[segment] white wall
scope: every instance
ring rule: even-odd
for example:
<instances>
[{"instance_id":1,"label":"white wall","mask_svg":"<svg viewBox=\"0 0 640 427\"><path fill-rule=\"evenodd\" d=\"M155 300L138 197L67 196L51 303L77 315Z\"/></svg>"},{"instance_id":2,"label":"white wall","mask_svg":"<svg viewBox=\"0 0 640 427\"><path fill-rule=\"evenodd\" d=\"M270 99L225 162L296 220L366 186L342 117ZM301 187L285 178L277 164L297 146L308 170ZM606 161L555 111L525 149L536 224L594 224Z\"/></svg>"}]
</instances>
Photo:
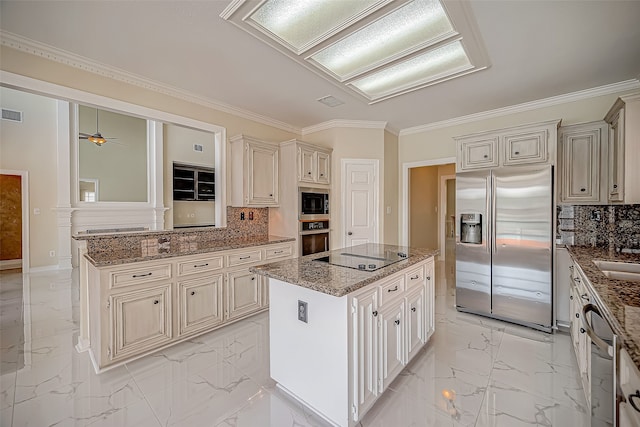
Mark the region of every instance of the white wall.
<instances>
[{"instance_id":1,"label":"white wall","mask_svg":"<svg viewBox=\"0 0 640 427\"><path fill-rule=\"evenodd\" d=\"M5 88L0 88L0 99L2 108L23 111L23 123L2 120L0 124L0 169L23 170L29 172L29 201L30 211L28 222L30 229L29 249L30 247L30 268L52 266L58 263L57 256L49 257L49 251L57 251L58 245L56 214L57 191L56 180L57 174L56 155L57 109L55 100L40 96ZM40 214L34 214L37 209Z\"/></svg>"},{"instance_id":2,"label":"white wall","mask_svg":"<svg viewBox=\"0 0 640 427\"><path fill-rule=\"evenodd\" d=\"M384 213L381 220L384 231L382 235L384 243L389 244L399 244L399 238L398 229L400 196L398 150L398 137L390 132L384 131L384 194L382 202L384 209Z\"/></svg>"}]
</instances>

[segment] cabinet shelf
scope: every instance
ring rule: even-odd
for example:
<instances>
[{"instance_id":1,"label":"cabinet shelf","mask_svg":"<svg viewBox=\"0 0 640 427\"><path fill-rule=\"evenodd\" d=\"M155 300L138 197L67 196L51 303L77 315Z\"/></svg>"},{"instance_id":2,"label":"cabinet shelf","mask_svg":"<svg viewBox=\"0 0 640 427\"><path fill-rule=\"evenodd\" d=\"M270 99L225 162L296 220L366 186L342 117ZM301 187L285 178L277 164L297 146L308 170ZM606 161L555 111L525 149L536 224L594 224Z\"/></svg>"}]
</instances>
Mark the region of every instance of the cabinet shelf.
<instances>
[{"instance_id":1,"label":"cabinet shelf","mask_svg":"<svg viewBox=\"0 0 640 427\"><path fill-rule=\"evenodd\" d=\"M215 173L213 168L208 168L196 166L184 165L174 163L173 168L173 199L180 201L211 201L215 200Z\"/></svg>"}]
</instances>

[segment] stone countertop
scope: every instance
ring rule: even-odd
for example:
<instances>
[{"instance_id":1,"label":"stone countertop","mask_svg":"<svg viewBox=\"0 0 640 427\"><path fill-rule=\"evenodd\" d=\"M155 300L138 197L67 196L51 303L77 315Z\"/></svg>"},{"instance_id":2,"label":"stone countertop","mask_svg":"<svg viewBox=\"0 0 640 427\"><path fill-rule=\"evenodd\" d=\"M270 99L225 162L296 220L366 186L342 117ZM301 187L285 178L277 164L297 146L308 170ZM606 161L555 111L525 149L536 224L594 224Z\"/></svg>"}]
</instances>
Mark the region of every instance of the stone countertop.
<instances>
[{"instance_id":1,"label":"stone countertop","mask_svg":"<svg viewBox=\"0 0 640 427\"><path fill-rule=\"evenodd\" d=\"M134 247L126 250L114 251L105 250L94 254L85 256L94 266L99 267L111 266L129 263L146 261L213 252L236 249L295 241L295 238L269 235L259 235L219 240L215 240L189 241L187 245L175 248L172 246L167 251L152 255L142 256L142 251L140 247Z\"/></svg>"},{"instance_id":2,"label":"stone countertop","mask_svg":"<svg viewBox=\"0 0 640 427\"><path fill-rule=\"evenodd\" d=\"M603 274L593 262L593 260L601 260L621 262L631 262L640 263L640 255L635 254L615 254L604 248L575 246L567 246L568 249L574 260L588 279L591 291L595 291L595 297L604 315L610 323L615 333L622 337L623 345L636 365L640 370L640 284L628 281L610 279Z\"/></svg>"},{"instance_id":3,"label":"stone countertop","mask_svg":"<svg viewBox=\"0 0 640 427\"><path fill-rule=\"evenodd\" d=\"M328 263L313 260L332 254L343 253L345 249L335 250L267 264L250 268L249 271L333 296L340 297L357 290L371 283L377 281L437 254L439 250L418 248L411 248L392 245L378 244L374 246L381 250L406 253L410 256L406 259L374 271L363 271L346 267L332 265Z\"/></svg>"}]
</instances>

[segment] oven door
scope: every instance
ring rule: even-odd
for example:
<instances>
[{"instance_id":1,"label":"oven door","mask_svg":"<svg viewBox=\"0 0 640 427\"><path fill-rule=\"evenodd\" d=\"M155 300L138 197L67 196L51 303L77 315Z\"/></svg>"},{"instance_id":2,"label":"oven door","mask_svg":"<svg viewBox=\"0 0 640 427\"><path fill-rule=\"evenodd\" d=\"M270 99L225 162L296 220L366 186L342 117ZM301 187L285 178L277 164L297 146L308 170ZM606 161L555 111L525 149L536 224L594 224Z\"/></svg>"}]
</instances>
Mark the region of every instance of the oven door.
<instances>
[{"instance_id":1,"label":"oven door","mask_svg":"<svg viewBox=\"0 0 640 427\"><path fill-rule=\"evenodd\" d=\"M323 252L329 250L329 230L321 230L323 231L300 233L300 246L301 244L300 252L302 256Z\"/></svg>"}]
</instances>

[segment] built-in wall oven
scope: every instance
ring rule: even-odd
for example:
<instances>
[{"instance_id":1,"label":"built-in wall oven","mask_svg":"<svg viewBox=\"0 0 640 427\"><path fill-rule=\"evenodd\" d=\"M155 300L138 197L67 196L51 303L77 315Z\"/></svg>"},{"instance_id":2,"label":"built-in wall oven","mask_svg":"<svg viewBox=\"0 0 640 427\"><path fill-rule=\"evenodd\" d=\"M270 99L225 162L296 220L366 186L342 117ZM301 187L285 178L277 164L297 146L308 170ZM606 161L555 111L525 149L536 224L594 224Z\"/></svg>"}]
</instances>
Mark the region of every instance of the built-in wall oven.
<instances>
[{"instance_id":1,"label":"built-in wall oven","mask_svg":"<svg viewBox=\"0 0 640 427\"><path fill-rule=\"evenodd\" d=\"M299 220L329 220L329 189L324 189L299 187Z\"/></svg>"},{"instance_id":2,"label":"built-in wall oven","mask_svg":"<svg viewBox=\"0 0 640 427\"><path fill-rule=\"evenodd\" d=\"M325 251L329 251L329 220L300 220L300 255L303 256Z\"/></svg>"}]
</instances>

